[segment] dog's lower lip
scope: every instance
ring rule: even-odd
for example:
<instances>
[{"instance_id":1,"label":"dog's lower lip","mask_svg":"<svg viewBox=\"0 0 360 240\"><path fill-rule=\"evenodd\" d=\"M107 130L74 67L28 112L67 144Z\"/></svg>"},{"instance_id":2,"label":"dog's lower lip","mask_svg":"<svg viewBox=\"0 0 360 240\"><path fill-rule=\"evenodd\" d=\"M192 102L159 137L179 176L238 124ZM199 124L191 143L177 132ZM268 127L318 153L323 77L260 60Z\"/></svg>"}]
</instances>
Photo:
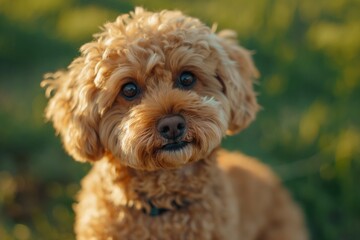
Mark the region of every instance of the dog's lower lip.
<instances>
[{"instance_id":1,"label":"dog's lower lip","mask_svg":"<svg viewBox=\"0 0 360 240\"><path fill-rule=\"evenodd\" d=\"M176 151L182 149L188 145L190 143L188 142L182 141L180 142L176 142L167 144L161 147L161 150L170 151Z\"/></svg>"}]
</instances>

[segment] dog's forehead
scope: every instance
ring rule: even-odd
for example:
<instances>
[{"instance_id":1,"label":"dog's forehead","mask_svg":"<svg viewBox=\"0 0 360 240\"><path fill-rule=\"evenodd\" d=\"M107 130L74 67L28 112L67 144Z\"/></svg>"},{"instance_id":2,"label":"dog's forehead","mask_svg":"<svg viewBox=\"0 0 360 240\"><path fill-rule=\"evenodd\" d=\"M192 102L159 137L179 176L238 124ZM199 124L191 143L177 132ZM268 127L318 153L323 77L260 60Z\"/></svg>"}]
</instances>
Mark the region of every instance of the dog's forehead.
<instances>
[{"instance_id":1,"label":"dog's forehead","mask_svg":"<svg viewBox=\"0 0 360 240\"><path fill-rule=\"evenodd\" d=\"M152 59L161 57L164 61L165 56L171 53L172 49L177 49L185 45L194 47L200 43L204 44L207 36L213 33L211 29L196 18L186 16L179 11L164 11L156 13L146 11L142 9L138 9L130 14L120 15L115 22L109 23L105 25L104 32L98 35L103 45L105 52L121 52L131 61L137 58L143 58Z\"/></svg>"},{"instance_id":2,"label":"dog's forehead","mask_svg":"<svg viewBox=\"0 0 360 240\"><path fill-rule=\"evenodd\" d=\"M196 67L201 67L202 64L209 61L209 56L213 54L207 39L207 34L198 34L193 31L189 31L181 29L173 29L175 30L166 34L153 33L144 37L137 38L130 42L126 42L123 46L119 46L120 50L118 67L124 74L128 74L127 77L141 80L157 78L168 79L171 75L183 70Z\"/></svg>"},{"instance_id":3,"label":"dog's forehead","mask_svg":"<svg viewBox=\"0 0 360 240\"><path fill-rule=\"evenodd\" d=\"M104 31L96 36L99 47L97 49L101 52L101 60L96 69L100 69L104 65L104 72L109 76L108 72L114 70L114 66L119 65L125 66L124 69L136 71L136 75L146 75L159 68L166 69L174 71L176 67L183 65L187 58L185 55L207 55L209 51L209 45L206 39L211 35L215 35L211 29L196 18L186 16L179 11L164 11L156 13L146 11L140 8L129 14L120 15L115 21L105 24ZM97 54L95 50L91 50L93 47L92 43L82 47L84 53L92 51ZM98 80L100 86L107 77L99 76ZM89 61L95 59L88 54ZM136 76L127 76L130 77L138 77Z\"/></svg>"}]
</instances>

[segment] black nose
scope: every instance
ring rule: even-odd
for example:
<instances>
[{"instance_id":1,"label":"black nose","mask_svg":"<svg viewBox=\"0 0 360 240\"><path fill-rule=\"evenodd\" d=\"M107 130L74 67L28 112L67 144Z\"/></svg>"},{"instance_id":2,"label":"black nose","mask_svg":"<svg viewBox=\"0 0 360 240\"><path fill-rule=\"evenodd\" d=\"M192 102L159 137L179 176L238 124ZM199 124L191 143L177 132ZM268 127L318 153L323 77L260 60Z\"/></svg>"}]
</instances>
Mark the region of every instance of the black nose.
<instances>
[{"instance_id":1,"label":"black nose","mask_svg":"<svg viewBox=\"0 0 360 240\"><path fill-rule=\"evenodd\" d=\"M181 138L184 134L186 130L186 124L185 120L182 116L178 115L169 115L159 120L157 124L157 130L163 138L170 140L177 140Z\"/></svg>"}]
</instances>

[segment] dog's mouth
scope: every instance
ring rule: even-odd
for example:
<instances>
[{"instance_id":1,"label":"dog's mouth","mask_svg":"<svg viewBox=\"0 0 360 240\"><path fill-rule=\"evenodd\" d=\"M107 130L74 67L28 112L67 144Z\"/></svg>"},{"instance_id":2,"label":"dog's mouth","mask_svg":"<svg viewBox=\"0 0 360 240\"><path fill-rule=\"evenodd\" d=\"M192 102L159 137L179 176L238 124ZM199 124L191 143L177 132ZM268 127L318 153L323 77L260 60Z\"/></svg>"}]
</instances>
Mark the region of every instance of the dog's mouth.
<instances>
[{"instance_id":1,"label":"dog's mouth","mask_svg":"<svg viewBox=\"0 0 360 240\"><path fill-rule=\"evenodd\" d=\"M174 142L166 144L161 147L161 150L166 151L177 151L183 149L190 144L190 142L180 141L178 142Z\"/></svg>"}]
</instances>

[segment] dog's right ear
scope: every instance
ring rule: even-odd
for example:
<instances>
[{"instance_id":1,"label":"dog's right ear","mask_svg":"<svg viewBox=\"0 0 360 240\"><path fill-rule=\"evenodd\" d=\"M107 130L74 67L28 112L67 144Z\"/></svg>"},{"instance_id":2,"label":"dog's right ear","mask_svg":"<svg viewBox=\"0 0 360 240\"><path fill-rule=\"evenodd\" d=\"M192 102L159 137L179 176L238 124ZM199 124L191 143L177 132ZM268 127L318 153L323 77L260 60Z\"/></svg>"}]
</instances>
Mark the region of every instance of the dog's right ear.
<instances>
[{"instance_id":1,"label":"dog's right ear","mask_svg":"<svg viewBox=\"0 0 360 240\"><path fill-rule=\"evenodd\" d=\"M227 133L231 135L237 133L248 126L255 118L256 114L259 109L256 98L256 94L253 88L254 81L259 75L258 71L255 66L252 59L251 52L237 44L235 32L228 30L217 33L217 40L221 47L216 47L220 58L220 62L217 70L218 78L223 85L225 93L228 99L231 112L230 115L229 127Z\"/></svg>"},{"instance_id":2,"label":"dog's right ear","mask_svg":"<svg viewBox=\"0 0 360 240\"><path fill-rule=\"evenodd\" d=\"M60 71L46 75L40 86L46 88L46 94L49 100L45 113L48 120L52 121L55 129L62 139L63 145L69 154L79 161L92 161L100 159L104 155L104 150L99 139L98 129L99 115L96 103L95 105L96 90L94 82L95 72L95 66L91 66L96 61L87 61L86 56L81 56L73 61L66 71Z\"/></svg>"}]
</instances>

